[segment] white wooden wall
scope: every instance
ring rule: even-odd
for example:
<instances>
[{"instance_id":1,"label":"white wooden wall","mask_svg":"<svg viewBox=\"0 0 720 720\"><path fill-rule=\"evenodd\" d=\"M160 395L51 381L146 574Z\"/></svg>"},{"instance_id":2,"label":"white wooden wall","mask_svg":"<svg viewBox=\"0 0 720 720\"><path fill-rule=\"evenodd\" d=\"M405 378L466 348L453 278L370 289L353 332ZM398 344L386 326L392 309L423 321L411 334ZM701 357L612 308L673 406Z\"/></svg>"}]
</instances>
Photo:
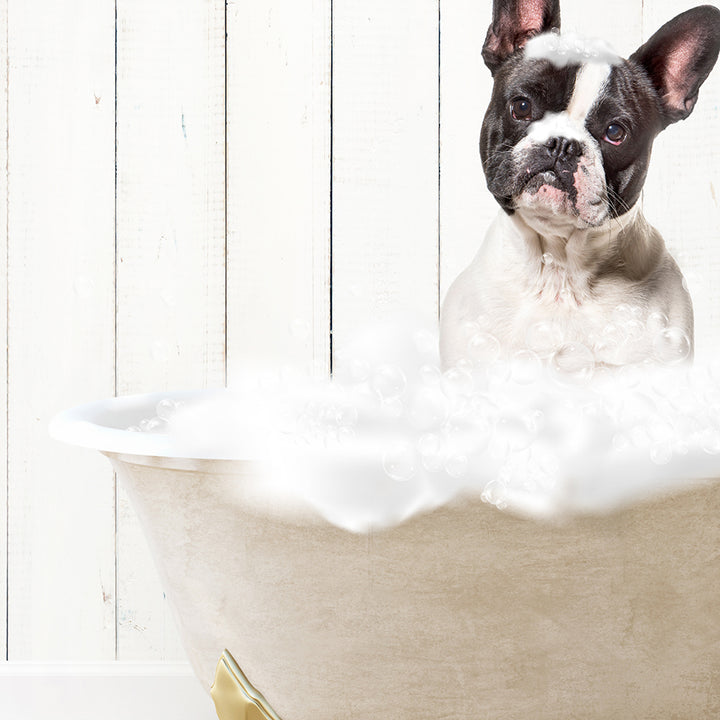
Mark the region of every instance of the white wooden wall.
<instances>
[{"instance_id":1,"label":"white wooden wall","mask_svg":"<svg viewBox=\"0 0 720 720\"><path fill-rule=\"evenodd\" d=\"M45 425L55 412L81 402L122 393L233 384L246 369L282 356L324 374L359 324L408 305L433 319L452 278L470 261L497 206L485 190L476 146L491 81L479 54L490 16L490 0L229 0L63 0L0 0L0 292L8 311L0 314L0 337L7 337L7 354L0 352L0 424L0 553L0 655L11 661L173 661L183 655L132 510L103 457L49 440ZM648 216L662 229L682 263L695 296L698 353L712 354L720 332L720 68L704 88L691 120L669 129L658 142L644 202ZM609 38L625 56L663 22L694 3L683 0L610 0L596 4L564 0L564 26Z\"/></svg>"}]
</instances>

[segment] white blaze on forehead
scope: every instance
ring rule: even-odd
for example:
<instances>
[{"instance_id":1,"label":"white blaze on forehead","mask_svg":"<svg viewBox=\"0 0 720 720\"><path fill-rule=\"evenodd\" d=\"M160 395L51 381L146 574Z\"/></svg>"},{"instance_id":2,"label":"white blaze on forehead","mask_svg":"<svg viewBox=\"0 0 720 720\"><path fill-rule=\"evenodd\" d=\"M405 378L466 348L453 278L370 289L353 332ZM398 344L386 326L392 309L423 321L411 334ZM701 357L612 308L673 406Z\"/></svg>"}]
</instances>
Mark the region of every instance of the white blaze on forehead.
<instances>
[{"instance_id":1,"label":"white blaze on forehead","mask_svg":"<svg viewBox=\"0 0 720 720\"><path fill-rule=\"evenodd\" d=\"M557 67L562 68L572 64L581 64L596 62L614 65L621 63L621 59L618 55L605 41L595 38L588 38L572 33L564 33L551 32L542 34L530 39L525 46L525 59L544 59L549 61Z\"/></svg>"},{"instance_id":2,"label":"white blaze on forehead","mask_svg":"<svg viewBox=\"0 0 720 720\"><path fill-rule=\"evenodd\" d=\"M586 119L593 107L597 102L602 91L610 76L612 69L612 65L605 63L598 63L592 62L582 66L577 75L572 96L566 110L559 113L548 112L539 120L531 123L526 137L532 141L541 143L555 137L563 137L571 140L586 141L591 138L585 126Z\"/></svg>"}]
</instances>

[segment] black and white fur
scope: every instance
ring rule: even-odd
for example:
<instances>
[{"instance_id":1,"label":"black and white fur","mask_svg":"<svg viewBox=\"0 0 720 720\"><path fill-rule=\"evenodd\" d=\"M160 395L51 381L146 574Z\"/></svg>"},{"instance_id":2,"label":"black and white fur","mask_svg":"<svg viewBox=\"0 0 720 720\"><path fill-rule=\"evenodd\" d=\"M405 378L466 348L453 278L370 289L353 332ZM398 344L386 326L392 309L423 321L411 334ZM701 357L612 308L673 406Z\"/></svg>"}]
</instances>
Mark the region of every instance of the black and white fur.
<instances>
[{"instance_id":1,"label":"black and white fur","mask_svg":"<svg viewBox=\"0 0 720 720\"><path fill-rule=\"evenodd\" d=\"M710 6L697 7L668 22L627 60L615 56L604 46L561 36L559 0L495 0L493 18L482 54L495 79L491 100L482 126L480 152L488 187L502 208L472 264L453 283L442 306L440 355L446 368L468 359L468 344L477 332L493 334L508 355L526 348L528 331L539 323L553 322L563 343L580 343L592 351L598 364L619 365L652 359L658 323L680 329L693 344L693 310L680 270L667 251L662 237L643 217L638 202L648 168L653 140L667 125L689 116L697 100L698 90L716 62L720 48L720 11ZM632 342L609 344L603 341L618 306L633 308L637 329Z\"/></svg>"}]
</instances>

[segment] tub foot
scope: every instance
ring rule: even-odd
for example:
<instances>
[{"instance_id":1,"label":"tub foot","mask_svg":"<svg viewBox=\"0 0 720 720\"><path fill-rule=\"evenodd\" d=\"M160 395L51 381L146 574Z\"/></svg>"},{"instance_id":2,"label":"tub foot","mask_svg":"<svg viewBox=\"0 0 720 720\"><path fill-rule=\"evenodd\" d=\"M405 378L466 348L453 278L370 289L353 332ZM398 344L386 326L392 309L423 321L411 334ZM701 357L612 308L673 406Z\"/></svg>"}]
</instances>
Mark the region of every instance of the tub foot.
<instances>
[{"instance_id":1,"label":"tub foot","mask_svg":"<svg viewBox=\"0 0 720 720\"><path fill-rule=\"evenodd\" d=\"M235 661L229 651L225 650L218 663L211 693L219 720L280 720L262 695L252 686Z\"/></svg>"}]
</instances>

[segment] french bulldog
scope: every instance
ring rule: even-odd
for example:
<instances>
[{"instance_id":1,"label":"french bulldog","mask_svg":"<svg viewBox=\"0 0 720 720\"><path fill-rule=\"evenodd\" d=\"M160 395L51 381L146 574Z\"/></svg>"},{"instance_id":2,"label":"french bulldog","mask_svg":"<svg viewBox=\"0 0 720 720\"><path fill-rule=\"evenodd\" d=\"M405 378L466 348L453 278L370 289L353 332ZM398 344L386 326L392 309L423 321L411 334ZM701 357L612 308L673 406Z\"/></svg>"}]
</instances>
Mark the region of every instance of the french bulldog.
<instances>
[{"instance_id":1,"label":"french bulldog","mask_svg":"<svg viewBox=\"0 0 720 720\"><path fill-rule=\"evenodd\" d=\"M618 366L655 360L688 361L693 355L693 308L683 277L658 231L644 219L639 203L655 137L670 124L688 117L696 104L698 92L716 62L720 48L720 10L711 6L699 6L670 20L628 59L621 59L604 43L560 34L560 0L494 0L493 17L482 55L494 78L493 92L481 129L480 154L488 188L502 208L474 259L450 287L441 311L440 350L444 368L483 357L494 342L507 357L529 350L545 358L582 348L597 366Z\"/></svg>"}]
</instances>

